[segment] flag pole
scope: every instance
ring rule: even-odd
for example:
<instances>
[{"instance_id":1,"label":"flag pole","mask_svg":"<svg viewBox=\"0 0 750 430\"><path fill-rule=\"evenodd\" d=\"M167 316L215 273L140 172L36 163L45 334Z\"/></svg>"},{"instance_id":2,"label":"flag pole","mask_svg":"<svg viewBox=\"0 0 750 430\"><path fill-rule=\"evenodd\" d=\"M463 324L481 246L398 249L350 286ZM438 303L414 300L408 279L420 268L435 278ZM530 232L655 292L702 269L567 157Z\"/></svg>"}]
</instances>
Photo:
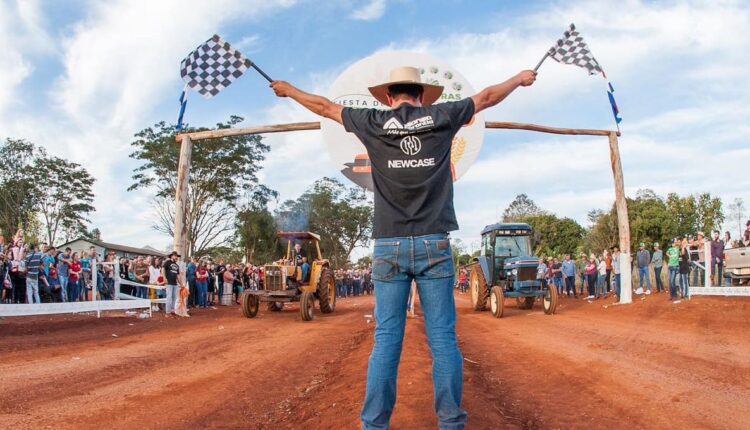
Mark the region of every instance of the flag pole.
<instances>
[{"instance_id":1,"label":"flag pole","mask_svg":"<svg viewBox=\"0 0 750 430\"><path fill-rule=\"evenodd\" d=\"M545 60L549 57L550 53L548 50L538 63L534 69L533 68L534 72L537 72L540 67Z\"/></svg>"},{"instance_id":2,"label":"flag pole","mask_svg":"<svg viewBox=\"0 0 750 430\"><path fill-rule=\"evenodd\" d=\"M260 74L270 83L274 82L273 81L266 73L257 66L254 62L250 61L250 66L252 67Z\"/></svg>"}]
</instances>

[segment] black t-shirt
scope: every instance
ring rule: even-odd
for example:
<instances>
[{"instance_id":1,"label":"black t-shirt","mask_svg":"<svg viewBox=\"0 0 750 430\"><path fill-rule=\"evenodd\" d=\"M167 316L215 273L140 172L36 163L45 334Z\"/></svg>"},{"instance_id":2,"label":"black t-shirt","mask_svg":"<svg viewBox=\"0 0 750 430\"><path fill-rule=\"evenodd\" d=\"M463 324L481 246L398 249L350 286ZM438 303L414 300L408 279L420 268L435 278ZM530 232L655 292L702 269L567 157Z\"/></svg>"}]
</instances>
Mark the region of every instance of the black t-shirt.
<instances>
[{"instance_id":1,"label":"black t-shirt","mask_svg":"<svg viewBox=\"0 0 750 430\"><path fill-rule=\"evenodd\" d=\"M168 285L177 285L177 279L179 272L179 265L171 260L166 260L164 264L164 269L166 280Z\"/></svg>"},{"instance_id":2,"label":"black t-shirt","mask_svg":"<svg viewBox=\"0 0 750 430\"><path fill-rule=\"evenodd\" d=\"M342 118L345 129L355 134L366 148L371 162L374 191L374 238L412 236L445 233L458 229L453 203L453 178L451 166L451 147L454 136L472 117L475 110L473 100L469 98L456 102L443 103L426 107L415 107L405 103L393 110L343 108Z\"/></svg>"},{"instance_id":3,"label":"black t-shirt","mask_svg":"<svg viewBox=\"0 0 750 430\"><path fill-rule=\"evenodd\" d=\"M297 252L296 257L296 265L301 266L303 263L303 258L307 259L305 258L307 258L306 250L305 252L304 248L301 248L299 252Z\"/></svg>"},{"instance_id":4,"label":"black t-shirt","mask_svg":"<svg viewBox=\"0 0 750 430\"><path fill-rule=\"evenodd\" d=\"M554 278L562 278L563 276L561 269L562 269L562 263L554 263L551 267L555 270L561 270L554 274Z\"/></svg>"}]
</instances>

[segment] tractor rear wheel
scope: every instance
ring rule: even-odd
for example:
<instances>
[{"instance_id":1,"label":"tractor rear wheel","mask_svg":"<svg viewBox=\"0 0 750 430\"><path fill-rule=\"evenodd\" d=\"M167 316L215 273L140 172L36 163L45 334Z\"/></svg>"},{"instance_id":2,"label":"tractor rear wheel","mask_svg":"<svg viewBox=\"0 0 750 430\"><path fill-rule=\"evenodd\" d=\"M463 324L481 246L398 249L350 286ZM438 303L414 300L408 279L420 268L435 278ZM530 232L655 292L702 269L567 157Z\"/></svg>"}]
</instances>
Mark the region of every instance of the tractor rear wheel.
<instances>
[{"instance_id":1,"label":"tractor rear wheel","mask_svg":"<svg viewBox=\"0 0 750 430\"><path fill-rule=\"evenodd\" d=\"M495 318L500 318L503 316L504 308L504 296L503 289L498 286L493 286L490 295L490 306L492 314Z\"/></svg>"},{"instance_id":2,"label":"tractor rear wheel","mask_svg":"<svg viewBox=\"0 0 750 430\"><path fill-rule=\"evenodd\" d=\"M314 319L314 304L315 298L313 293L307 292L303 292L301 296L300 303L300 308L301 316L303 321L310 321Z\"/></svg>"},{"instance_id":3,"label":"tractor rear wheel","mask_svg":"<svg viewBox=\"0 0 750 430\"><path fill-rule=\"evenodd\" d=\"M532 309L534 304L535 298L533 297L518 297L517 300L517 304L519 309Z\"/></svg>"},{"instance_id":4,"label":"tractor rear wheel","mask_svg":"<svg viewBox=\"0 0 750 430\"><path fill-rule=\"evenodd\" d=\"M284 304L283 302L268 302L267 305L267 309L270 311L275 312L279 312L283 310Z\"/></svg>"},{"instance_id":5,"label":"tractor rear wheel","mask_svg":"<svg viewBox=\"0 0 750 430\"><path fill-rule=\"evenodd\" d=\"M481 311L485 310L488 296L488 287L481 267L479 264L475 264L472 268L470 276L471 304L474 310Z\"/></svg>"},{"instance_id":6,"label":"tractor rear wheel","mask_svg":"<svg viewBox=\"0 0 750 430\"><path fill-rule=\"evenodd\" d=\"M558 302L558 293L556 287L553 285L549 285L546 293L543 299L543 305L545 314L551 315L555 313Z\"/></svg>"},{"instance_id":7,"label":"tractor rear wheel","mask_svg":"<svg viewBox=\"0 0 750 430\"><path fill-rule=\"evenodd\" d=\"M242 311L245 317L249 318L253 318L257 315L259 308L259 297L255 295L248 292L244 292L241 297L241 305Z\"/></svg>"},{"instance_id":8,"label":"tractor rear wheel","mask_svg":"<svg viewBox=\"0 0 750 430\"><path fill-rule=\"evenodd\" d=\"M330 313L335 310L336 302L335 280L333 271L329 268L324 268L321 273L317 288L317 294L319 302L319 307L322 313Z\"/></svg>"}]
</instances>

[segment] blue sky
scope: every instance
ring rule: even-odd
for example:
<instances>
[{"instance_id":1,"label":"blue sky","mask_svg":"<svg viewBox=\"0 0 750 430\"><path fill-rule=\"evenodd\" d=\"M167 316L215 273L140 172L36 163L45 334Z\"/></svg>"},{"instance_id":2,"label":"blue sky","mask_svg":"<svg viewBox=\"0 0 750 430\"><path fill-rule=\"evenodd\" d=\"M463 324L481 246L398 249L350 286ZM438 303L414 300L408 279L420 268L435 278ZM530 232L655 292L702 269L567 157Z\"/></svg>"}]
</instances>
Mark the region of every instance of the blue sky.
<instances>
[{"instance_id":1,"label":"blue sky","mask_svg":"<svg viewBox=\"0 0 750 430\"><path fill-rule=\"evenodd\" d=\"M0 137L27 138L52 153L79 162L96 176L96 210L91 224L101 229L105 240L138 246L167 247L171 240L149 228L155 218L147 192L127 193L134 162L128 158L133 133L158 121L176 119L180 89L179 61L200 43L216 32L234 44L275 78L291 81L304 89L325 94L330 84L349 64L383 49L425 51L453 65L479 90L534 65L570 22L575 22L614 85L623 116L621 145L627 193L649 187L661 194L710 192L729 201L740 196L750 205L747 176L750 87L746 75L750 67L750 9L746 2L718 1L555 1L543 2L366 0L362 1L229 1L0 1ZM609 207L614 197L606 139L544 135L525 132L488 130L478 161L456 185L456 207L461 230L454 234L468 244L477 240L480 228L496 220L516 194L525 192L547 210L584 222L588 209ZM611 128L613 124L602 80L576 68L549 61L543 65L536 85L513 94L506 102L486 112L485 120L531 122L566 127ZM250 72L212 100L191 96L185 120L195 125L210 126L234 113L246 117L245 126L316 119L287 100L275 99L262 78ZM319 132L268 136L271 149L261 179L284 199L297 197L315 178L339 175L337 167L329 161Z\"/></svg>"}]
</instances>

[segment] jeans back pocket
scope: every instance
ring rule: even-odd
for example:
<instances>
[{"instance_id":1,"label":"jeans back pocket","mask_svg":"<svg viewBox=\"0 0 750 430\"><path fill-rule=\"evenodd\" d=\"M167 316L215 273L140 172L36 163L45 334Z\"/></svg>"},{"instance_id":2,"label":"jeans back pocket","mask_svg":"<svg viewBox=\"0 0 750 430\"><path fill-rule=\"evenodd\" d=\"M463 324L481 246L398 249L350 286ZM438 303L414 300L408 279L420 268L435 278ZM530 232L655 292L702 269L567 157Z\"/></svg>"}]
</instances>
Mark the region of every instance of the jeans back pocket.
<instances>
[{"instance_id":1,"label":"jeans back pocket","mask_svg":"<svg viewBox=\"0 0 750 430\"><path fill-rule=\"evenodd\" d=\"M439 240L425 240L424 242L428 259L428 267L424 273L429 277L434 278L442 278L454 276L454 268L452 251L449 239L441 239Z\"/></svg>"},{"instance_id":2,"label":"jeans back pocket","mask_svg":"<svg viewBox=\"0 0 750 430\"><path fill-rule=\"evenodd\" d=\"M386 281L392 279L399 271L398 261L400 241L376 241L374 245L373 257L372 276L373 280Z\"/></svg>"}]
</instances>

